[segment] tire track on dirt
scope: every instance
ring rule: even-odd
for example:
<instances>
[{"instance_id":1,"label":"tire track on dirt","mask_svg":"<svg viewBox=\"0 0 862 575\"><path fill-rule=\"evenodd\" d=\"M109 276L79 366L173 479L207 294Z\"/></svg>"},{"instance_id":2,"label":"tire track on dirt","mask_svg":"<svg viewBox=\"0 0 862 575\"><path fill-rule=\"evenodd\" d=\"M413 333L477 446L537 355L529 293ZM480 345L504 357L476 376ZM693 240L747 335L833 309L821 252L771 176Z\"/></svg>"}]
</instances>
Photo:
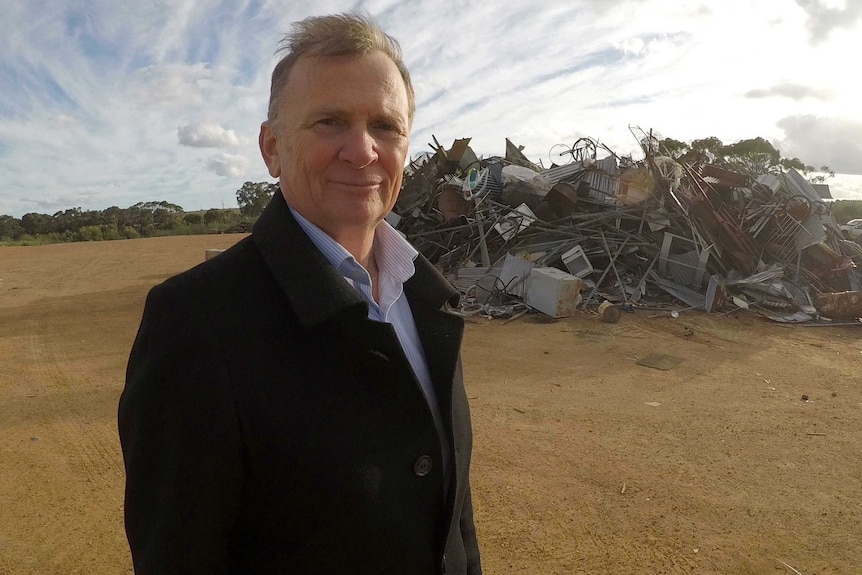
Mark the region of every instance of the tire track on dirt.
<instances>
[{"instance_id":1,"label":"tire track on dirt","mask_svg":"<svg viewBox=\"0 0 862 575\"><path fill-rule=\"evenodd\" d=\"M11 371L12 378L3 389L3 405L9 408L2 413L4 425L9 426L9 433L3 433L0 485L3 503L0 513L0 539L6 548L4 554L15 568L15 573L33 572L35 567L44 564L46 549L52 548L55 540L63 525L53 513L45 513L38 503L51 495L51 486L48 478L64 450L57 447L57 433L51 429L47 413L54 410L49 405L53 392L52 376L45 369L42 337L38 332L39 321L32 317L24 319L18 318L11 322L5 322L4 331L8 330L15 334L2 333L3 347L15 347L15 366ZM26 539L34 539L39 542L35 547Z\"/></svg>"},{"instance_id":2,"label":"tire track on dirt","mask_svg":"<svg viewBox=\"0 0 862 575\"><path fill-rule=\"evenodd\" d=\"M21 532L37 539L39 545L31 547L26 557L21 557L21 568L40 574L50 571L51 567L69 563L70 557L84 557L98 551L86 545L92 534L82 532L76 523L82 512L100 518L99 529L115 524L111 530L122 534L121 492L122 474L120 453L113 420L105 411L105 394L88 376L87 360L70 352L68 330L56 324L56 317L65 313L62 300L44 303L15 327L20 350L21 385L10 394L22 398L17 403L25 408L18 414L18 433L6 440L2 449L17 463L3 479L15 499L12 511L17 521L6 524L22 527ZM52 499L57 503L49 512L34 514L28 512L29 500ZM5 537L10 538L14 548L17 528ZM30 438L21 436L20 432L31 434ZM57 477L62 477L62 484L57 484Z\"/></svg>"},{"instance_id":3,"label":"tire track on dirt","mask_svg":"<svg viewBox=\"0 0 862 575\"><path fill-rule=\"evenodd\" d=\"M589 544L585 546L583 561L578 565L584 573L618 572L627 566L641 565L666 575L689 575L693 573L703 573L701 563L682 555L680 551L665 543L657 540L648 542L634 541L615 536L603 536L600 531L606 531L606 527L602 526L597 530L588 530L587 537Z\"/></svg>"}]
</instances>

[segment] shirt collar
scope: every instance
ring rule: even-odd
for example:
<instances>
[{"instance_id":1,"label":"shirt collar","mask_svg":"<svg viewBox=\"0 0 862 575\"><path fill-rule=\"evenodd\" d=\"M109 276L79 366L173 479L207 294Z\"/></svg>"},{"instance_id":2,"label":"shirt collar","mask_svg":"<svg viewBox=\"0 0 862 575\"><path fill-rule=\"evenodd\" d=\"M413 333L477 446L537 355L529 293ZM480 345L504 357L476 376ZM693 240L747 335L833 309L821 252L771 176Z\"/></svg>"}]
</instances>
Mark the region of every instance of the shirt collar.
<instances>
[{"instance_id":1,"label":"shirt collar","mask_svg":"<svg viewBox=\"0 0 862 575\"><path fill-rule=\"evenodd\" d=\"M415 274L414 262L419 252L386 221L382 220L375 230L373 250L381 276L387 275L399 283L404 283ZM327 260L344 276L369 286L370 282L367 272L345 248L325 232L288 205L296 221ZM360 275L360 270L366 273Z\"/></svg>"}]
</instances>

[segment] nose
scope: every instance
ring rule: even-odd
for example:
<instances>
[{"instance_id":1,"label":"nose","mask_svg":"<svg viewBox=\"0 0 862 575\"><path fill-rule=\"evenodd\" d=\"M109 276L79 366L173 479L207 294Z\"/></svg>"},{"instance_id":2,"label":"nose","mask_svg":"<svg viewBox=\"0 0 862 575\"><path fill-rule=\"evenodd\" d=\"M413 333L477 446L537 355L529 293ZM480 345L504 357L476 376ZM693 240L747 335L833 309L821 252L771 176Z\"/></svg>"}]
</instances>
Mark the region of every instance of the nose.
<instances>
[{"instance_id":1,"label":"nose","mask_svg":"<svg viewBox=\"0 0 862 575\"><path fill-rule=\"evenodd\" d=\"M365 126L360 127L359 126L351 128L346 134L346 137L339 152L339 159L357 168L362 168L371 164L377 160L378 156L376 149L376 141Z\"/></svg>"}]
</instances>

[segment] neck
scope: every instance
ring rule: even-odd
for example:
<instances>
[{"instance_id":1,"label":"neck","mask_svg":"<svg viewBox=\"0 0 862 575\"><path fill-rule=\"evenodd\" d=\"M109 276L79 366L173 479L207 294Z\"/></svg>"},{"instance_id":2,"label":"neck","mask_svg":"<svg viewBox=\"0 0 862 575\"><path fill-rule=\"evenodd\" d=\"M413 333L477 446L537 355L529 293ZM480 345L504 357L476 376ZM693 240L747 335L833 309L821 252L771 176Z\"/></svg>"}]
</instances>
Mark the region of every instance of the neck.
<instances>
[{"instance_id":1,"label":"neck","mask_svg":"<svg viewBox=\"0 0 862 575\"><path fill-rule=\"evenodd\" d=\"M358 263L370 271L370 266L374 265L374 256L373 252L374 238L374 229L354 233L346 232L330 235L354 257Z\"/></svg>"}]
</instances>

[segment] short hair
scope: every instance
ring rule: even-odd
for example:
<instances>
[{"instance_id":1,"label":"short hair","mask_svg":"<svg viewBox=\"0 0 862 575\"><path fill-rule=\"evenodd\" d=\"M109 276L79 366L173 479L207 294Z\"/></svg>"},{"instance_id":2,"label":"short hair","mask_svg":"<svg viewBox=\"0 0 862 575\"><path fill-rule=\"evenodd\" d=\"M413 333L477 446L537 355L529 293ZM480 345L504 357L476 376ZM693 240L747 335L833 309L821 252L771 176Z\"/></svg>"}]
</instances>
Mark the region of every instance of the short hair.
<instances>
[{"instance_id":1,"label":"short hair","mask_svg":"<svg viewBox=\"0 0 862 575\"><path fill-rule=\"evenodd\" d=\"M409 73L403 61L400 46L396 40L384 32L370 16L351 13L343 13L333 15L310 17L294 23L291 32L284 36L276 53L286 52L276 65L272 73L267 122L277 130L277 116L291 70L301 57L330 57L350 55L364 55L376 51L381 52L390 58L397 67L406 88L408 103L408 120L412 123L415 107L415 94Z\"/></svg>"}]
</instances>

